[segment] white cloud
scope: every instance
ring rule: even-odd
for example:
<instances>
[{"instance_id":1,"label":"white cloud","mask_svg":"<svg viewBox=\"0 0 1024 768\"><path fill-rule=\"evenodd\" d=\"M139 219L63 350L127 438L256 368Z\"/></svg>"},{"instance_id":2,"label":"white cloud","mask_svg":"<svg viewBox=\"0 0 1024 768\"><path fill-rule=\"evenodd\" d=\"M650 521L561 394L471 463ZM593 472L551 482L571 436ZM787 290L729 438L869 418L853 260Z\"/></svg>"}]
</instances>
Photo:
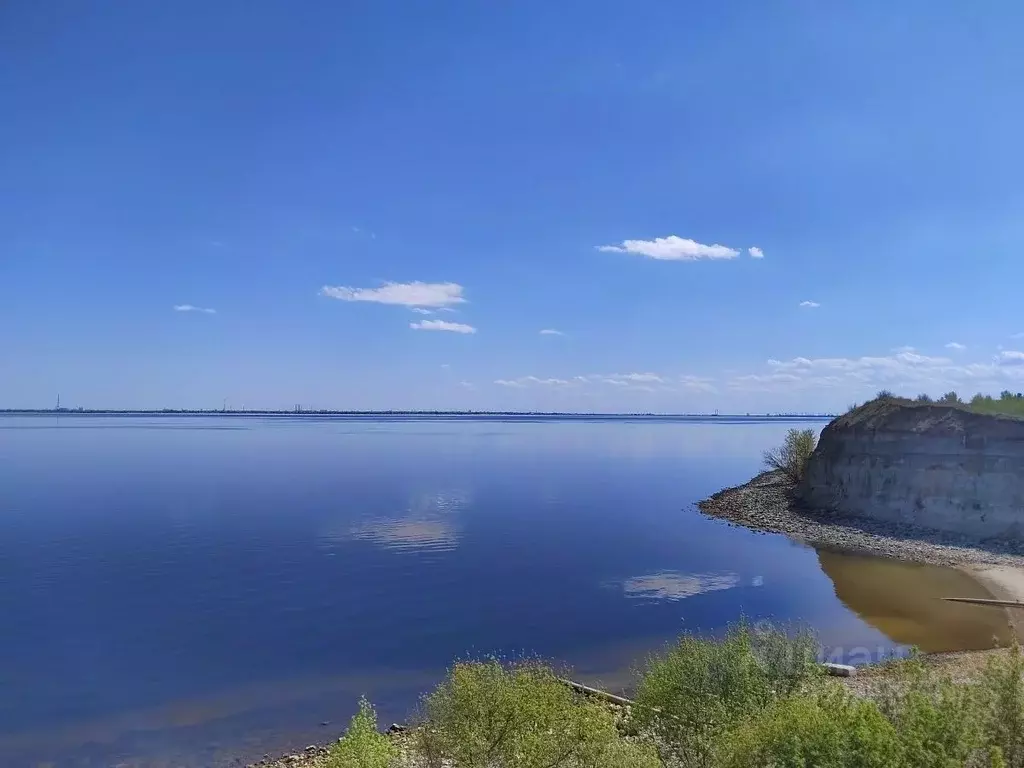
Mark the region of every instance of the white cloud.
<instances>
[{"instance_id":1,"label":"white cloud","mask_svg":"<svg viewBox=\"0 0 1024 768\"><path fill-rule=\"evenodd\" d=\"M439 366L443 369L450 369L450 364L446 363L442 364Z\"/></svg>"},{"instance_id":2,"label":"white cloud","mask_svg":"<svg viewBox=\"0 0 1024 768\"><path fill-rule=\"evenodd\" d=\"M476 389L475 385L471 382L463 380L459 382L459 386L468 389Z\"/></svg>"},{"instance_id":3,"label":"white cloud","mask_svg":"<svg viewBox=\"0 0 1024 768\"><path fill-rule=\"evenodd\" d=\"M539 335L549 335L564 336L565 334L559 330L553 329L543 329L539 331Z\"/></svg>"},{"instance_id":4,"label":"white cloud","mask_svg":"<svg viewBox=\"0 0 1024 768\"><path fill-rule=\"evenodd\" d=\"M733 259L739 255L739 250L717 244L711 245L702 244L690 239L671 236L649 240L624 240L621 245L608 245L598 246L597 250L605 252L618 252L644 256L654 259L661 260L693 261L703 259Z\"/></svg>"},{"instance_id":5,"label":"white cloud","mask_svg":"<svg viewBox=\"0 0 1024 768\"><path fill-rule=\"evenodd\" d=\"M662 384L666 383L666 379L656 373L648 373L608 374L591 376L590 378L610 384L614 384L627 385L631 383L655 383Z\"/></svg>"},{"instance_id":6,"label":"white cloud","mask_svg":"<svg viewBox=\"0 0 1024 768\"><path fill-rule=\"evenodd\" d=\"M465 334L474 334L478 331L475 327L461 323L456 323L439 320L427 320L410 323L410 328L417 330L444 331Z\"/></svg>"},{"instance_id":7,"label":"white cloud","mask_svg":"<svg viewBox=\"0 0 1024 768\"><path fill-rule=\"evenodd\" d=\"M664 392L716 392L711 379L703 377L690 375L672 376L649 372L623 373L576 375L568 379L562 378L544 378L531 375L518 377L513 379L498 379L494 383L501 386L520 388L536 386L584 388L604 385L617 387L625 391Z\"/></svg>"},{"instance_id":8,"label":"white cloud","mask_svg":"<svg viewBox=\"0 0 1024 768\"><path fill-rule=\"evenodd\" d=\"M916 352L916 347L906 345L894 348L893 348L892 352L899 354L911 353Z\"/></svg>"},{"instance_id":9,"label":"white cloud","mask_svg":"<svg viewBox=\"0 0 1024 768\"><path fill-rule=\"evenodd\" d=\"M212 308L208 308L200 307L188 304L183 304L173 306L174 311L181 312L196 312L210 314L215 314L216 310Z\"/></svg>"},{"instance_id":10,"label":"white cloud","mask_svg":"<svg viewBox=\"0 0 1024 768\"><path fill-rule=\"evenodd\" d=\"M756 246L748 248L748 252L751 257L756 259L760 259L764 258L764 253L762 249Z\"/></svg>"},{"instance_id":11,"label":"white cloud","mask_svg":"<svg viewBox=\"0 0 1024 768\"><path fill-rule=\"evenodd\" d=\"M820 304L814 301L807 300L800 302L799 306L803 308L817 308L821 306Z\"/></svg>"},{"instance_id":12,"label":"white cloud","mask_svg":"<svg viewBox=\"0 0 1024 768\"><path fill-rule=\"evenodd\" d=\"M558 378L542 378L531 375L510 380L502 379L498 379L494 383L501 386L514 387L524 387L532 385L549 386L567 386L573 383L567 380Z\"/></svg>"},{"instance_id":13,"label":"white cloud","mask_svg":"<svg viewBox=\"0 0 1024 768\"><path fill-rule=\"evenodd\" d=\"M434 314L434 310L417 307L410 307L411 311L419 314L426 315L430 315Z\"/></svg>"},{"instance_id":14,"label":"white cloud","mask_svg":"<svg viewBox=\"0 0 1024 768\"><path fill-rule=\"evenodd\" d=\"M960 343L953 341L955 342L950 342L945 345L946 348L957 351L962 351L966 349L966 345Z\"/></svg>"},{"instance_id":15,"label":"white cloud","mask_svg":"<svg viewBox=\"0 0 1024 768\"><path fill-rule=\"evenodd\" d=\"M716 390L711 378L688 375L683 375L679 377L680 385L685 389L696 391L711 392L715 392Z\"/></svg>"},{"instance_id":16,"label":"white cloud","mask_svg":"<svg viewBox=\"0 0 1024 768\"><path fill-rule=\"evenodd\" d=\"M997 364L1001 366L1024 366L1024 352L1008 350L1003 350L996 357Z\"/></svg>"},{"instance_id":17,"label":"white cloud","mask_svg":"<svg viewBox=\"0 0 1024 768\"><path fill-rule=\"evenodd\" d=\"M815 358L797 357L787 361L767 360L766 370L734 376L729 380L729 387L736 390L779 391L837 388L845 391L872 394L880 388L888 388L902 394L913 395L920 391L942 391L949 388L965 390L960 393L966 396L975 391L1001 387L1024 378L1024 352L1003 351L989 362L958 363L947 357L930 356L911 351L900 351L882 356Z\"/></svg>"},{"instance_id":18,"label":"white cloud","mask_svg":"<svg viewBox=\"0 0 1024 768\"><path fill-rule=\"evenodd\" d=\"M463 286L455 283L426 283L416 281L409 283L387 282L379 288L355 288L344 286L323 286L320 293L325 296L345 301L359 301L411 307L427 307L438 308L467 302L463 295Z\"/></svg>"}]
</instances>

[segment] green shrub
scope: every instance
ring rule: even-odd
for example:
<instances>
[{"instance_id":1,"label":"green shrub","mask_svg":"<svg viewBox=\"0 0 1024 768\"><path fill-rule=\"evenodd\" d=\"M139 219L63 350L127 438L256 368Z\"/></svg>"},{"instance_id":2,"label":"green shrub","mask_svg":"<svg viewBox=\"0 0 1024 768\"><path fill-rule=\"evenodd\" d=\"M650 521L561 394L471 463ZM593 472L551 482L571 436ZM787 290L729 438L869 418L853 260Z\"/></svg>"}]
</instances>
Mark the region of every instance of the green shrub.
<instances>
[{"instance_id":1,"label":"green shrub","mask_svg":"<svg viewBox=\"0 0 1024 768\"><path fill-rule=\"evenodd\" d=\"M623 766L655 768L661 764L653 747L624 741L616 727L614 717L608 708L580 696L559 681L551 669L535 663L507 665L492 660L456 664L438 688L425 699L418 736L419 748L430 766L452 766L456 768L619 768Z\"/></svg>"},{"instance_id":2,"label":"green shrub","mask_svg":"<svg viewBox=\"0 0 1024 768\"><path fill-rule=\"evenodd\" d=\"M756 766L770 766L774 768L879 768L904 765L897 731L872 702L855 699L836 683L813 693L783 698L769 704L765 710L748 719L726 735L721 746L719 765L723 768L750 768Z\"/></svg>"},{"instance_id":3,"label":"green shrub","mask_svg":"<svg viewBox=\"0 0 1024 768\"><path fill-rule=\"evenodd\" d=\"M902 764L913 768L951 768L962 766L973 756L977 756L983 743L978 696L975 687L955 684L949 677L931 673L918 658L896 662L893 669L899 672L884 688L878 699L880 710L898 730L903 749Z\"/></svg>"},{"instance_id":4,"label":"green shrub","mask_svg":"<svg viewBox=\"0 0 1024 768\"><path fill-rule=\"evenodd\" d=\"M397 747L383 734L378 731L376 714L369 702L363 697L359 702L359 709L352 719L344 736L331 747L325 761L325 768L389 768L394 765L398 755Z\"/></svg>"},{"instance_id":5,"label":"green shrub","mask_svg":"<svg viewBox=\"0 0 1024 768\"><path fill-rule=\"evenodd\" d=\"M1014 647L1007 655L990 659L977 687L981 698L981 726L983 730L983 740L986 745L998 747L1005 765L1009 768L1024 768L1024 655L1018 647Z\"/></svg>"},{"instance_id":6,"label":"green shrub","mask_svg":"<svg viewBox=\"0 0 1024 768\"><path fill-rule=\"evenodd\" d=\"M724 639L718 642L685 636L667 652L648 661L637 688L633 717L640 730L653 734L684 765L707 765L715 753L718 741L726 730L752 713L761 710L775 700L811 686L812 682L820 681L822 673L816 662L818 644L809 633L803 632L790 636L776 629L754 630L744 622L729 629Z\"/></svg>"},{"instance_id":7,"label":"green shrub","mask_svg":"<svg viewBox=\"0 0 1024 768\"><path fill-rule=\"evenodd\" d=\"M809 429L790 429L787 433L782 446L777 448L766 451L763 455L763 460L766 467L772 470L781 470L792 482L799 482L803 477L809 459L815 448L816 438L815 430Z\"/></svg>"}]
</instances>

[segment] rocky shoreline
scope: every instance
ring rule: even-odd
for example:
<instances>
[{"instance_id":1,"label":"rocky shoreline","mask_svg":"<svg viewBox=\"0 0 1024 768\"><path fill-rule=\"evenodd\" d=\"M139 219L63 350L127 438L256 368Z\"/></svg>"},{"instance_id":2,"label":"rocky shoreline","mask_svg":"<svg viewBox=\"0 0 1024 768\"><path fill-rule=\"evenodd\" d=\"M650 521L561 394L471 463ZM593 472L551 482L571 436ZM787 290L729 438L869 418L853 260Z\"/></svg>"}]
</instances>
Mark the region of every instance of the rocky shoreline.
<instances>
[{"instance_id":1,"label":"rocky shoreline","mask_svg":"<svg viewBox=\"0 0 1024 768\"><path fill-rule=\"evenodd\" d=\"M758 531L782 534L812 546L837 551L886 557L907 561L954 567L1000 566L1024 568L1024 545L1009 539L979 540L962 535L913 526L809 510L795 498L794 485L781 471L762 473L745 484L721 491L696 505L703 514Z\"/></svg>"}]
</instances>

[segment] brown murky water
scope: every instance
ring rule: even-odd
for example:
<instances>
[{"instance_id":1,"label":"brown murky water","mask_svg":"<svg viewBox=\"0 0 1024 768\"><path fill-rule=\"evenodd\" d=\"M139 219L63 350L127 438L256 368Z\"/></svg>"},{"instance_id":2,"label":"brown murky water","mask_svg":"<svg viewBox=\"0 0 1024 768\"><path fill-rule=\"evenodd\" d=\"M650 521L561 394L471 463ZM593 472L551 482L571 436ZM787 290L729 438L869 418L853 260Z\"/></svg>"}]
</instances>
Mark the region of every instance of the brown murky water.
<instances>
[{"instance_id":1,"label":"brown murky water","mask_svg":"<svg viewBox=\"0 0 1024 768\"><path fill-rule=\"evenodd\" d=\"M924 652L979 650L1012 644L1013 635L1005 609L947 602L942 597L993 597L986 589L965 572L952 568L902 562L888 559L818 550L818 557L822 570L833 582L836 596L852 611L896 642L917 647Z\"/></svg>"}]
</instances>

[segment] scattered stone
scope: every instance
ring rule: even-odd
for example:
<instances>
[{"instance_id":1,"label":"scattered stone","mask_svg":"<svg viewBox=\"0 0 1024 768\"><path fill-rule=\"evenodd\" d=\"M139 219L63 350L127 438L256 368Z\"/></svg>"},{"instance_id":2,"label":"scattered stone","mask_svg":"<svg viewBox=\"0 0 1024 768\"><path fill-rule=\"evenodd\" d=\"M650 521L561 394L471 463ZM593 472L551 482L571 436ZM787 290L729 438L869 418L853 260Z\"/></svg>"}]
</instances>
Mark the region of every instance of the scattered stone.
<instances>
[{"instance_id":1,"label":"scattered stone","mask_svg":"<svg viewBox=\"0 0 1024 768\"><path fill-rule=\"evenodd\" d=\"M833 663L823 663L823 666L828 674L832 676L845 677L851 677L856 675L857 671L855 667L848 665Z\"/></svg>"}]
</instances>

